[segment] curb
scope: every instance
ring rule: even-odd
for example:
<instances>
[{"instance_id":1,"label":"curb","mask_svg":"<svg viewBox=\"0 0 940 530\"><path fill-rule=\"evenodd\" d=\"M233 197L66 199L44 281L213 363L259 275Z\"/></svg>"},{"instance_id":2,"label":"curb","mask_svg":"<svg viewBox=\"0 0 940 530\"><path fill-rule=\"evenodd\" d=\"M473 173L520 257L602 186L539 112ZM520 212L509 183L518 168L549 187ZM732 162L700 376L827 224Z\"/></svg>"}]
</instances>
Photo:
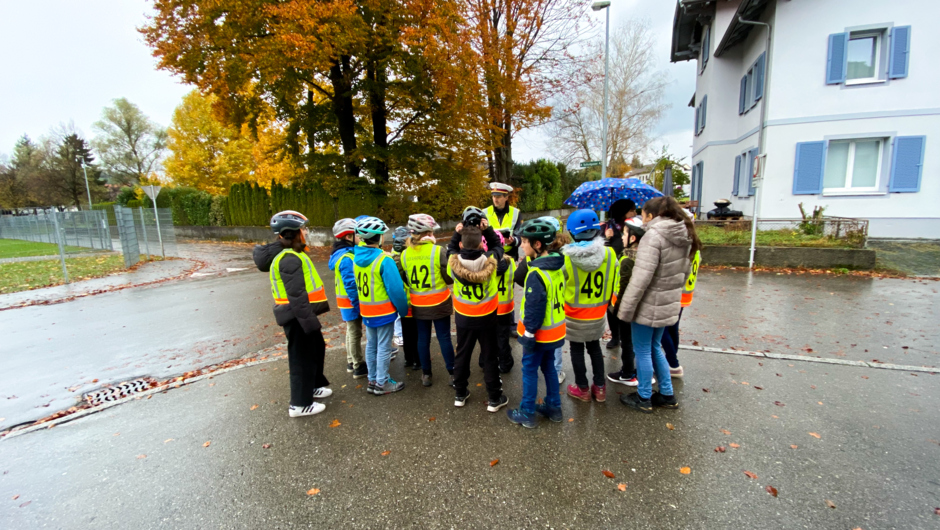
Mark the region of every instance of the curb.
<instances>
[{"instance_id":1,"label":"curb","mask_svg":"<svg viewBox=\"0 0 940 530\"><path fill-rule=\"evenodd\" d=\"M918 372L934 374L940 373L940 368L932 368L919 366L901 365L886 363L878 363L803 356L788 354L778 354L754 351L740 350L732 350L709 347L686 345L679 345L679 349L683 350L734 355L749 357L756 357L779 360L786 360L826 364L872 368L889 370Z\"/></svg>"}]
</instances>

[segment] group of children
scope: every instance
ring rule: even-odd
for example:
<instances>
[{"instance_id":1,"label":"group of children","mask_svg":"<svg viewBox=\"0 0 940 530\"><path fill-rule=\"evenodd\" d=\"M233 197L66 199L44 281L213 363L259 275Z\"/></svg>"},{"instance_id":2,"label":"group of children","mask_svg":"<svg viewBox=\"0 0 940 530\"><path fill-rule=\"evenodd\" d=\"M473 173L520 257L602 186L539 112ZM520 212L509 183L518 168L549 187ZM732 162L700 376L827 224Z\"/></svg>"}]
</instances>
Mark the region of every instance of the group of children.
<instances>
[{"instance_id":1,"label":"group of children","mask_svg":"<svg viewBox=\"0 0 940 530\"><path fill-rule=\"evenodd\" d=\"M606 243L596 213L580 209L569 216L564 234L557 219L546 217L529 220L508 237L493 228L482 210L469 206L446 248L436 244L435 231L440 227L430 215L416 214L392 233L392 253L381 250L389 227L375 216L340 220L333 226L334 243L329 265L335 276L336 299L346 326L347 371L355 378L368 377L366 392L378 396L400 391L405 385L389 376L389 363L401 345L406 369L422 370L422 385L432 386L431 329L435 330L458 408L466 405L472 353L478 343L489 412L497 412L508 404L500 376L514 366L509 340L515 316L514 284L524 287L516 332L522 349L522 398L518 407L507 412L510 422L534 429L540 416L560 423L561 348L567 339L576 381L567 387L567 396L586 402L607 400L604 362L600 344L611 311L621 333L623 368L606 379L638 388L638 393L620 397L624 404L648 413L653 406L678 407L670 382L671 375L660 345L665 327L677 326L681 305L691 298L700 246L692 224L670 196L649 200L643 210L644 228L630 223L622 229L623 252L620 256ZM280 212L270 221L279 241L255 250L255 262L270 273L276 316L288 332L292 417L316 414L325 408L315 400L330 395L323 373L322 339L298 338L296 319L305 334L319 335L319 325L303 325L305 316L322 312L322 283L308 258L295 250L304 240L305 218L296 212ZM545 378L546 396L537 404L539 369ZM518 246L525 258L516 263L505 250ZM659 393L652 393L653 369L660 381ZM451 314L456 325L456 350L451 340ZM585 351L592 362L592 379L587 376ZM361 346L362 327L367 338L364 353ZM300 352L315 342L315 352Z\"/></svg>"}]
</instances>

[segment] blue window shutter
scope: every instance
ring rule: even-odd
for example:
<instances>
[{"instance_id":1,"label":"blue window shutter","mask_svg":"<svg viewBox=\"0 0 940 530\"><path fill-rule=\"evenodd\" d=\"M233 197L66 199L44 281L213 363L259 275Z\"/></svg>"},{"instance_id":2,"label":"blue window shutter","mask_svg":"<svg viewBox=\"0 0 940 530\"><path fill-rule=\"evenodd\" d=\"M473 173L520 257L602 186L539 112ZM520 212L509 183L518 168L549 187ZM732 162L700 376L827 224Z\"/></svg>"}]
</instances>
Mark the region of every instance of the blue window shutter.
<instances>
[{"instance_id":1,"label":"blue window shutter","mask_svg":"<svg viewBox=\"0 0 940 530\"><path fill-rule=\"evenodd\" d=\"M739 103L739 115L744 113L745 109L747 90L747 77L746 75L742 77L740 84Z\"/></svg>"},{"instance_id":2,"label":"blue window shutter","mask_svg":"<svg viewBox=\"0 0 940 530\"><path fill-rule=\"evenodd\" d=\"M747 179L749 191L749 195L753 196L756 192L756 189L753 185L753 181L754 159L758 153L758 149L753 149L747 153L748 159L747 169L748 167Z\"/></svg>"},{"instance_id":3,"label":"blue window shutter","mask_svg":"<svg viewBox=\"0 0 940 530\"><path fill-rule=\"evenodd\" d=\"M888 188L889 192L919 192L926 142L926 136L900 136L895 138L893 152L891 168L891 175Z\"/></svg>"},{"instance_id":4,"label":"blue window shutter","mask_svg":"<svg viewBox=\"0 0 940 530\"><path fill-rule=\"evenodd\" d=\"M690 196L690 200L694 200L695 195L696 197L698 174L698 163L692 166L691 185Z\"/></svg>"},{"instance_id":5,"label":"blue window shutter","mask_svg":"<svg viewBox=\"0 0 940 530\"><path fill-rule=\"evenodd\" d=\"M706 119L707 99L707 95L705 95L702 100L701 109L701 125L700 132L704 130L706 126Z\"/></svg>"},{"instance_id":6,"label":"blue window shutter","mask_svg":"<svg viewBox=\"0 0 940 530\"><path fill-rule=\"evenodd\" d=\"M760 55L754 67L754 74L753 78L754 82L754 98L755 102L761 99L763 93L764 85L765 59L766 52Z\"/></svg>"},{"instance_id":7,"label":"blue window shutter","mask_svg":"<svg viewBox=\"0 0 940 530\"><path fill-rule=\"evenodd\" d=\"M815 142L802 142L796 144L796 152L793 185L793 195L818 194L822 192L826 144L823 140Z\"/></svg>"},{"instance_id":8,"label":"blue window shutter","mask_svg":"<svg viewBox=\"0 0 940 530\"><path fill-rule=\"evenodd\" d=\"M847 50L849 33L837 33L829 35L828 56L827 61L826 80L826 84L840 84L844 82L846 77L847 57Z\"/></svg>"},{"instance_id":9,"label":"blue window shutter","mask_svg":"<svg viewBox=\"0 0 940 530\"><path fill-rule=\"evenodd\" d=\"M702 54L703 58L703 70L709 59L710 53L710 26L706 26L705 31L703 43L703 50Z\"/></svg>"},{"instance_id":10,"label":"blue window shutter","mask_svg":"<svg viewBox=\"0 0 940 530\"><path fill-rule=\"evenodd\" d=\"M701 107L700 105L695 108L694 131L695 136L698 136L700 132L700 115Z\"/></svg>"},{"instance_id":11,"label":"blue window shutter","mask_svg":"<svg viewBox=\"0 0 940 530\"><path fill-rule=\"evenodd\" d=\"M739 186L741 163L741 155L735 156L734 169L734 177L732 191L732 196L738 196L739 190Z\"/></svg>"},{"instance_id":12,"label":"blue window shutter","mask_svg":"<svg viewBox=\"0 0 940 530\"><path fill-rule=\"evenodd\" d=\"M891 29L888 74L889 79L907 78L908 72L911 31L911 26L898 26Z\"/></svg>"},{"instance_id":13,"label":"blue window shutter","mask_svg":"<svg viewBox=\"0 0 940 530\"><path fill-rule=\"evenodd\" d=\"M702 210L701 200L702 196L703 182L703 161L699 161L696 165L698 169L698 183L696 187L696 193L692 196L693 200L697 201L698 206L695 210L697 214L700 214Z\"/></svg>"}]
</instances>

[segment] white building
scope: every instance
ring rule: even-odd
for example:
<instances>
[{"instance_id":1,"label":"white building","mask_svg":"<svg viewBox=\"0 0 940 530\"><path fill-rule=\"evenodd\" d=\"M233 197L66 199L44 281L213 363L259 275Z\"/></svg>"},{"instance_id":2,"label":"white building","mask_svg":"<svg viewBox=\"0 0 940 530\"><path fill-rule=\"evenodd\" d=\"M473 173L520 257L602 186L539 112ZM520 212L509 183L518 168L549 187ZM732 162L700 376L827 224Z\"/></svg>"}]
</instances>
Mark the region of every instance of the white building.
<instances>
[{"instance_id":1,"label":"white building","mask_svg":"<svg viewBox=\"0 0 940 530\"><path fill-rule=\"evenodd\" d=\"M940 238L940 66L930 55L940 47L940 33L930 25L940 16L939 0L678 0L673 29L672 61L698 61L696 90L692 102L696 118L693 151L693 198L700 199L700 214L709 210L716 199L729 198L734 208L751 215L755 191L750 182L754 154L766 153L758 210L761 218L798 218L800 201L809 212L817 205L824 206L826 215L870 219L870 237Z\"/></svg>"}]
</instances>

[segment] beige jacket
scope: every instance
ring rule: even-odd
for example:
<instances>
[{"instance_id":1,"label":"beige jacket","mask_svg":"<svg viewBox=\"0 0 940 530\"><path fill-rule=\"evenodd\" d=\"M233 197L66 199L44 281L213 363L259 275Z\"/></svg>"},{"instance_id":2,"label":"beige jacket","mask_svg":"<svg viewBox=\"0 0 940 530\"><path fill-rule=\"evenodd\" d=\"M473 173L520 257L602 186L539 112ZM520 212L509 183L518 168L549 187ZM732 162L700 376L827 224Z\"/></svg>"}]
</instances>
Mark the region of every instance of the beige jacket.
<instances>
[{"instance_id":1,"label":"beige jacket","mask_svg":"<svg viewBox=\"0 0 940 530\"><path fill-rule=\"evenodd\" d=\"M677 322L681 306L681 297L684 285L690 270L689 255L692 243L684 223L661 217L656 217L648 223L646 233L640 241L637 251L636 260L632 275L622 298L617 316L623 322L632 322L656 328L667 327Z\"/></svg>"}]
</instances>

